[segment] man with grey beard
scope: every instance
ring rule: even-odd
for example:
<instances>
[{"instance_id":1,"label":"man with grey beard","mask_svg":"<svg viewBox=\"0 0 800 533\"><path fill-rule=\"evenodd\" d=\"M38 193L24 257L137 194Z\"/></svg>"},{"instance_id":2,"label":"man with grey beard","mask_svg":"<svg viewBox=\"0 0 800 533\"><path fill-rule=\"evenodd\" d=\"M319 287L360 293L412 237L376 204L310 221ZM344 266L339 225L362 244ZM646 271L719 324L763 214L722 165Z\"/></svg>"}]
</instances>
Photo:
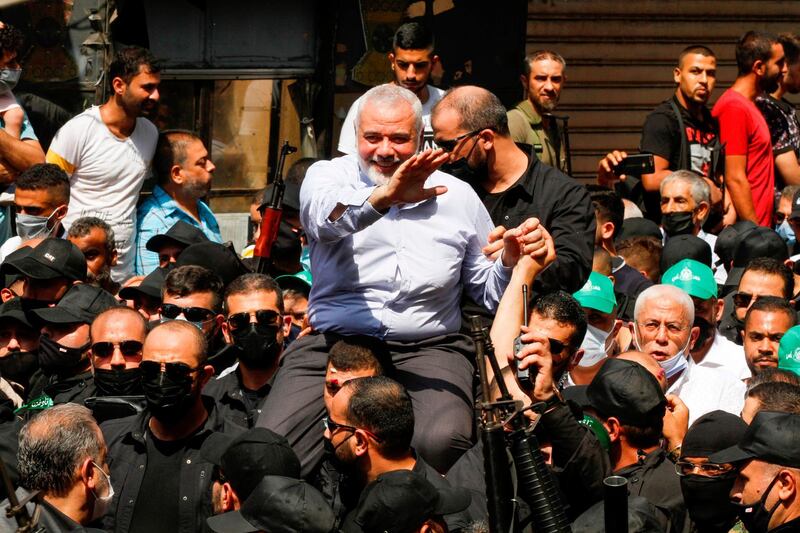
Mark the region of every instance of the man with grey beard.
<instances>
[{"instance_id":1,"label":"man with grey beard","mask_svg":"<svg viewBox=\"0 0 800 533\"><path fill-rule=\"evenodd\" d=\"M285 354L257 423L287 437L301 461L304 476L320 459L324 448L320 434L310 429L321 422L326 410L319 391L323 386L329 345L343 336L365 335L385 340L396 374L391 375L409 390L417 419L413 442L417 451L440 472L446 471L462 452L472 447L472 347L461 333L460 297L463 291L493 312L510 278L512 268L523 254L538 256L546 254L546 230L533 218L497 236L504 246L495 262L486 257L483 250L494 227L487 211L469 184L437 170L449 157L441 148L416 154L422 131L422 107L416 96L405 88L389 84L373 88L362 97L356 121L358 153L314 164L307 172L300 194L301 219L309 241L314 282L307 315L315 332L294 341Z\"/></svg>"}]
</instances>

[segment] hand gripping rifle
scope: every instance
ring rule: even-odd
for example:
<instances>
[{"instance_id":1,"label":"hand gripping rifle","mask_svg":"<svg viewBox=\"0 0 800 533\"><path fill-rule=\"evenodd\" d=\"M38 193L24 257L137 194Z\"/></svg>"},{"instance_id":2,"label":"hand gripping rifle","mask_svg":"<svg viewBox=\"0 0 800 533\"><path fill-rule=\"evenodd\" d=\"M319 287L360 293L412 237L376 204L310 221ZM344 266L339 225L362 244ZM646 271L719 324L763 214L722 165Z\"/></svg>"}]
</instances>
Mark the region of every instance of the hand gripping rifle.
<instances>
[{"instance_id":1,"label":"hand gripping rifle","mask_svg":"<svg viewBox=\"0 0 800 533\"><path fill-rule=\"evenodd\" d=\"M501 370L486 329L482 327L479 316L471 316L471 334L476 346L477 365L482 386L483 400L478 407L481 412L481 438L484 449L484 459L490 527L490 533L504 533L518 531L514 509L514 495L508 463L508 454L510 450L516 473L519 497L530 506L533 527L536 533L567 533L571 531L556 484L539 449L539 444L524 414L527 409L542 413L545 407L542 401L526 409L520 409L518 403L513 400L503 379ZM495 402L491 401L486 365L486 357L491 365L502 396Z\"/></svg>"},{"instance_id":2,"label":"hand gripping rifle","mask_svg":"<svg viewBox=\"0 0 800 533\"><path fill-rule=\"evenodd\" d=\"M0 475L7 493L9 504L6 508L5 513L7 518L14 518L17 523L16 533L46 533L44 529L37 526L41 510L41 506L37 505L31 518L26 507L27 503L35 499L39 496L39 491L34 491L21 501L17 497L13 484L5 466L5 462L0 458Z\"/></svg>"},{"instance_id":3,"label":"hand gripping rifle","mask_svg":"<svg viewBox=\"0 0 800 533\"><path fill-rule=\"evenodd\" d=\"M287 139L280 149L278 162L274 173L272 194L270 200L259 207L262 217L260 228L260 233L254 248L253 254L257 259L257 273L267 274L272 262L272 248L277 239L281 217L285 186L282 177L286 156L297 151L296 147L290 145Z\"/></svg>"}]
</instances>

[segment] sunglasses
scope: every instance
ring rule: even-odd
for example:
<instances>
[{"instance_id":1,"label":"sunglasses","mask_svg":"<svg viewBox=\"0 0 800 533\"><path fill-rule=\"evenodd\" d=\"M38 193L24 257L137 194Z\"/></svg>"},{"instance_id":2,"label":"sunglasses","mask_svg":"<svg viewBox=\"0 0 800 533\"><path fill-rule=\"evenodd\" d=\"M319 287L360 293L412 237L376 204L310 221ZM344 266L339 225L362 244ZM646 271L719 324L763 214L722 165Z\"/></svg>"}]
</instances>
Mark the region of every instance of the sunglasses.
<instances>
[{"instance_id":1,"label":"sunglasses","mask_svg":"<svg viewBox=\"0 0 800 533\"><path fill-rule=\"evenodd\" d=\"M553 355L558 355L562 353L566 348L565 343L556 339L548 338L548 340L550 347L550 353Z\"/></svg>"},{"instance_id":2,"label":"sunglasses","mask_svg":"<svg viewBox=\"0 0 800 533\"><path fill-rule=\"evenodd\" d=\"M162 304L160 314L167 319L175 319L182 314L183 314L186 320L192 322L204 322L214 316L215 313L211 310L199 307L183 307L173 304Z\"/></svg>"},{"instance_id":3,"label":"sunglasses","mask_svg":"<svg viewBox=\"0 0 800 533\"><path fill-rule=\"evenodd\" d=\"M705 463L700 463L696 464L688 461L678 461L675 465L676 473L680 476L687 476L692 474L696 471L702 475L709 477L715 477L732 471L735 468L729 464Z\"/></svg>"},{"instance_id":4,"label":"sunglasses","mask_svg":"<svg viewBox=\"0 0 800 533\"><path fill-rule=\"evenodd\" d=\"M483 129L479 129L461 135L455 138L448 140L442 140L436 141L436 145L440 148L447 153L451 153L459 142L464 139L475 135L479 133Z\"/></svg>"},{"instance_id":5,"label":"sunglasses","mask_svg":"<svg viewBox=\"0 0 800 533\"><path fill-rule=\"evenodd\" d=\"M761 296L742 292L738 292L733 295L733 302L736 307L748 307L754 299L758 300Z\"/></svg>"},{"instance_id":6,"label":"sunglasses","mask_svg":"<svg viewBox=\"0 0 800 533\"><path fill-rule=\"evenodd\" d=\"M323 417L323 424L326 430L332 434L338 430L342 429L347 430L354 433L356 431L361 428L355 428L357 427L337 423L330 419L330 417ZM382 439L373 433L367 430L363 429L361 430L378 442L383 442L383 439Z\"/></svg>"},{"instance_id":7,"label":"sunglasses","mask_svg":"<svg viewBox=\"0 0 800 533\"><path fill-rule=\"evenodd\" d=\"M143 378L156 378L160 372L163 364L167 376L173 379L184 379L188 377L194 372L200 369L200 367L192 367L184 363L178 362L169 362L163 363L155 361L142 361L139 366Z\"/></svg>"},{"instance_id":8,"label":"sunglasses","mask_svg":"<svg viewBox=\"0 0 800 533\"><path fill-rule=\"evenodd\" d=\"M256 323L260 326L264 327L277 325L280 315L278 312L271 310L266 310L262 309L254 312ZM227 321L232 331L248 327L251 321L251 312L241 312L230 315L227 319Z\"/></svg>"},{"instance_id":9,"label":"sunglasses","mask_svg":"<svg viewBox=\"0 0 800 533\"><path fill-rule=\"evenodd\" d=\"M143 345L142 342L134 340L126 340L118 343L106 342L99 342L92 344L91 349L94 356L102 358L107 358L112 356L114 352L114 349L118 347L123 356L135 356L141 354Z\"/></svg>"}]
</instances>

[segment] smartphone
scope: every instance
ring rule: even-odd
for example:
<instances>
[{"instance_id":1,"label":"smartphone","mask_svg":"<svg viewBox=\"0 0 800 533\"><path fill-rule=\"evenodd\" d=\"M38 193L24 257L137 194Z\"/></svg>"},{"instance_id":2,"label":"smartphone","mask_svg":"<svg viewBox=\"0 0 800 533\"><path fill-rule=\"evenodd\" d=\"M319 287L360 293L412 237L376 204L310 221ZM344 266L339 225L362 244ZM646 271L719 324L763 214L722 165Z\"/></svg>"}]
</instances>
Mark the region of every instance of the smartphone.
<instances>
[{"instance_id":1,"label":"smartphone","mask_svg":"<svg viewBox=\"0 0 800 533\"><path fill-rule=\"evenodd\" d=\"M649 174L654 172L654 158L653 154L644 153L640 154L629 155L618 164L613 167L613 171L616 176L625 175L629 175L640 176L644 174Z\"/></svg>"},{"instance_id":2,"label":"smartphone","mask_svg":"<svg viewBox=\"0 0 800 533\"><path fill-rule=\"evenodd\" d=\"M517 356L524 346L524 344L521 339L521 334L514 339L514 348L513 368L517 379L521 387L525 390L532 390L538 369L530 367L522 370L517 368ZM522 289L523 293L523 324L526 328L529 324L529 314L528 289L527 285L523 285Z\"/></svg>"}]
</instances>

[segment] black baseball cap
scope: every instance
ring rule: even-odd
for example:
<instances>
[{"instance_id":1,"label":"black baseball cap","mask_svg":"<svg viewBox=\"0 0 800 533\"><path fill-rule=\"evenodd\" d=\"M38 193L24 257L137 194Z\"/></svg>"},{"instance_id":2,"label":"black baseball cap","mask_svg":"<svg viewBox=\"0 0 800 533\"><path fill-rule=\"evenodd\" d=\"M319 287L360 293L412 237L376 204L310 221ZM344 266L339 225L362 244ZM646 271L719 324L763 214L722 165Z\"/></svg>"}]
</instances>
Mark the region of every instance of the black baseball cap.
<instances>
[{"instance_id":1,"label":"black baseball cap","mask_svg":"<svg viewBox=\"0 0 800 533\"><path fill-rule=\"evenodd\" d=\"M15 297L0 305L0 322L8 320L14 320L32 329L39 329L32 322L28 314L26 314L22 307L21 298Z\"/></svg>"},{"instance_id":2,"label":"black baseball cap","mask_svg":"<svg viewBox=\"0 0 800 533\"><path fill-rule=\"evenodd\" d=\"M35 280L49 280L62 277L75 281L85 281L87 273L87 265L85 257L78 247L68 240L56 238L47 238L26 254L14 257L9 256L0 267L0 272L6 275L18 273Z\"/></svg>"},{"instance_id":3,"label":"black baseball cap","mask_svg":"<svg viewBox=\"0 0 800 533\"><path fill-rule=\"evenodd\" d=\"M47 307L31 310L37 320L47 324L61 324L82 323L91 324L96 316L107 309L119 306L119 302L113 295L101 288L86 284L79 284L71 287L54 307Z\"/></svg>"},{"instance_id":4,"label":"black baseball cap","mask_svg":"<svg viewBox=\"0 0 800 533\"><path fill-rule=\"evenodd\" d=\"M470 494L466 489L453 487L435 487L422 475L409 470L397 470L380 475L362 491L357 507L347 518L342 526L341 533L409 533L417 530L428 518L448 515L462 511L469 506L471 499Z\"/></svg>"},{"instance_id":5,"label":"black baseball cap","mask_svg":"<svg viewBox=\"0 0 800 533\"><path fill-rule=\"evenodd\" d=\"M755 223L749 220L738 221L730 226L725 227L718 235L714 248L714 252L719 258L719 264L725 265L726 270L730 266L739 237L743 234L757 227Z\"/></svg>"},{"instance_id":6,"label":"black baseball cap","mask_svg":"<svg viewBox=\"0 0 800 533\"><path fill-rule=\"evenodd\" d=\"M123 288L119 291L119 296L126 300L132 300L138 295L144 295L157 300L162 300L162 289L167 273L165 269L157 267L144 278L138 286L131 286Z\"/></svg>"},{"instance_id":7,"label":"black baseball cap","mask_svg":"<svg viewBox=\"0 0 800 533\"><path fill-rule=\"evenodd\" d=\"M733 267L729 273L725 285L732 286L738 286L745 269L754 258L770 257L782 262L789 258L788 249L784 241L775 231L770 228L759 226L742 234L738 240L733 257Z\"/></svg>"},{"instance_id":8,"label":"black baseball cap","mask_svg":"<svg viewBox=\"0 0 800 533\"><path fill-rule=\"evenodd\" d=\"M747 430L748 426L740 417L721 410L715 410L700 417L692 424L685 436L681 446L681 457L706 457L736 444L742 439Z\"/></svg>"},{"instance_id":9,"label":"black baseball cap","mask_svg":"<svg viewBox=\"0 0 800 533\"><path fill-rule=\"evenodd\" d=\"M23 246L6 255L4 262L5 261L12 261L10 262L18 261L29 254L34 249L29 246ZM15 282L25 277L21 273L16 271L12 272L6 272L4 276L4 287L10 287Z\"/></svg>"},{"instance_id":10,"label":"black baseball cap","mask_svg":"<svg viewBox=\"0 0 800 533\"><path fill-rule=\"evenodd\" d=\"M225 286L241 275L251 272L244 264L236 252L229 245L208 241L191 245L184 250L176 261L175 268L188 265L194 265L203 267L213 272L219 276Z\"/></svg>"},{"instance_id":11,"label":"black baseball cap","mask_svg":"<svg viewBox=\"0 0 800 533\"><path fill-rule=\"evenodd\" d=\"M205 234L200 229L193 225L183 221L178 221L163 234L156 235L150 238L146 243L146 249L153 252L157 252L164 246L169 244L187 247L193 244L204 242L209 240Z\"/></svg>"},{"instance_id":12,"label":"black baseball cap","mask_svg":"<svg viewBox=\"0 0 800 533\"><path fill-rule=\"evenodd\" d=\"M662 234L658 225L651 220L639 217L630 218L624 219L619 233L615 238L615 242L619 243L624 240L636 237L653 237L662 241Z\"/></svg>"},{"instance_id":13,"label":"black baseball cap","mask_svg":"<svg viewBox=\"0 0 800 533\"><path fill-rule=\"evenodd\" d=\"M660 264L661 272L666 272L670 267L684 259L693 259L711 268L712 266L712 251L710 245L702 239L694 235L684 234L669 238L663 248Z\"/></svg>"},{"instance_id":14,"label":"black baseball cap","mask_svg":"<svg viewBox=\"0 0 800 533\"><path fill-rule=\"evenodd\" d=\"M758 459L768 463L787 467L800 468L800 448L797 444L800 437L800 414L768 411L760 411L756 415L741 440L735 445L711 455L708 461L716 463L735 463L752 459Z\"/></svg>"},{"instance_id":15,"label":"black baseball cap","mask_svg":"<svg viewBox=\"0 0 800 533\"><path fill-rule=\"evenodd\" d=\"M292 182L284 182L283 206L299 211L300 209L300 202L299 198L300 190L300 185ZM258 209L262 209L268 206L271 201L274 185L270 184L264 191L261 204Z\"/></svg>"},{"instance_id":16,"label":"black baseball cap","mask_svg":"<svg viewBox=\"0 0 800 533\"><path fill-rule=\"evenodd\" d=\"M617 418L624 424L642 427L664 417L666 399L655 377L643 366L633 361L618 359L608 359L602 366L588 387L586 393L591 407L604 416Z\"/></svg>"},{"instance_id":17,"label":"black baseball cap","mask_svg":"<svg viewBox=\"0 0 800 533\"><path fill-rule=\"evenodd\" d=\"M300 479L300 462L285 438L268 429L259 427L251 429L233 438L221 433L216 433L208 438L203 445L202 455L212 463L220 467L240 500L247 499L264 477L269 475Z\"/></svg>"},{"instance_id":18,"label":"black baseball cap","mask_svg":"<svg viewBox=\"0 0 800 533\"><path fill-rule=\"evenodd\" d=\"M322 494L312 486L302 480L279 476L265 476L244 503L239 510L207 518L207 523L210 529L218 533L246 533L263 531L271 533L332 533L335 522L335 515Z\"/></svg>"},{"instance_id":19,"label":"black baseball cap","mask_svg":"<svg viewBox=\"0 0 800 533\"><path fill-rule=\"evenodd\" d=\"M629 496L627 508L628 512L627 531L631 533L663 533L668 530L667 516L661 510L642 496ZM605 524L605 504L601 500L593 505L583 513L572 523L571 528L572 533L606 533Z\"/></svg>"}]
</instances>

